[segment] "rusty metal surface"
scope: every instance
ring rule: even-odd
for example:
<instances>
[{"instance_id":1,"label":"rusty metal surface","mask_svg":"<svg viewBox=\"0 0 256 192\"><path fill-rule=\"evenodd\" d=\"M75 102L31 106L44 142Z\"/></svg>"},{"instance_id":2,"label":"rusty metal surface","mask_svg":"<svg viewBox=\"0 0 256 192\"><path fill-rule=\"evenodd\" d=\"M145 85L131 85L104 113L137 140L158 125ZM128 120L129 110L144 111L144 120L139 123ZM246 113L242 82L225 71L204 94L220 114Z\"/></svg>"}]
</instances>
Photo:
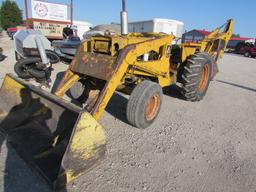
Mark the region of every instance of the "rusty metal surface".
<instances>
[{"instance_id":1,"label":"rusty metal surface","mask_svg":"<svg viewBox=\"0 0 256 192\"><path fill-rule=\"evenodd\" d=\"M26 86L21 86L9 88L4 84L1 90L0 95L1 99L0 106L5 115L2 118L0 125L7 137L7 140L22 158L36 169L39 170L43 177L47 179L47 182L52 183L57 179L61 168L61 162L72 131L79 114L79 110L74 111L64 107L65 103L57 104L55 99L52 100L44 97L47 95L39 89L38 92L34 92ZM49 152L43 156L44 151L48 151ZM59 137L58 141L54 140L57 136ZM56 142L55 148L52 146ZM19 89L17 93L16 87ZM15 91L11 91L12 88Z\"/></svg>"},{"instance_id":2,"label":"rusty metal surface","mask_svg":"<svg viewBox=\"0 0 256 192\"><path fill-rule=\"evenodd\" d=\"M81 45L78 50L76 56L76 57L72 64L71 69L71 70L75 72L93 77L104 80L108 80L111 78L116 67L116 63L115 61L116 57L113 57L109 55L96 53L86 52L85 54L83 46Z\"/></svg>"},{"instance_id":3,"label":"rusty metal surface","mask_svg":"<svg viewBox=\"0 0 256 192\"><path fill-rule=\"evenodd\" d=\"M68 176L74 178L93 166L98 161L102 158L105 152L105 143L104 132L101 132L100 142L97 141L97 134L90 142L94 145L77 146L77 142L73 143L76 132L76 128L78 124L86 137L88 132L86 126L99 126L96 122L92 125L90 117L86 118L87 122L80 119L80 116L87 113L80 108L42 90L26 83L25 81L18 79L11 75L7 75L0 90L0 131L5 134L7 142L14 148L18 155L28 163L38 173L53 187L57 184L59 186L63 186L71 180L67 176L66 172L71 170L75 174ZM69 147L77 150L82 154L87 154L90 152L90 157L81 159L77 156L76 151L72 151ZM90 138L93 133L89 133ZM83 160L82 163L78 161Z\"/></svg>"},{"instance_id":4,"label":"rusty metal surface","mask_svg":"<svg viewBox=\"0 0 256 192\"><path fill-rule=\"evenodd\" d=\"M100 108L100 107L105 99L107 92L112 92L112 94L114 93L115 89L114 90L109 89L109 83L107 83L101 92L97 101L92 111L92 115L95 116L95 114L96 114L103 110L101 109ZM120 68L120 67L128 53L136 48L136 46L135 44L131 44L131 45L126 46L117 57L115 65L116 65L115 69L113 73L116 74L117 74L117 72ZM103 105L107 106L108 101L105 101L107 103L103 103ZM109 97L108 100L110 99ZM111 78L113 78L112 76ZM115 82L115 79L114 80Z\"/></svg>"}]
</instances>

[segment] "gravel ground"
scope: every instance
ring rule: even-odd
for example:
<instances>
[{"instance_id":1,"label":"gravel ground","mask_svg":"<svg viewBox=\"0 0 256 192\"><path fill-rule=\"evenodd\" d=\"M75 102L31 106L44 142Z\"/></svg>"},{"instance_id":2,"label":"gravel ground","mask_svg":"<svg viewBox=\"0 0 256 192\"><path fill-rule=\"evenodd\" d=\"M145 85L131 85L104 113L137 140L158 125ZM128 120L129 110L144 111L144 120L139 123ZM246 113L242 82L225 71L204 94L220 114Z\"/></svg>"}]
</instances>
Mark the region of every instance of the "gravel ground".
<instances>
[{"instance_id":1,"label":"gravel ground","mask_svg":"<svg viewBox=\"0 0 256 192\"><path fill-rule=\"evenodd\" d=\"M220 62L220 72L212 82L206 96L203 101L194 103L181 100L175 86L166 90L160 115L152 126L144 130L137 129L127 124L125 116L126 97L121 94L115 94L103 115L100 121L106 130L108 137L107 153L105 158L99 166L81 177L67 187L67 191L82 192L88 191L101 192L111 192L115 191L122 192L140 192L144 191L153 192L168 192L172 191L179 192L221 192L256 192L256 186L256 133L255 129L256 117L256 59L246 58L235 55L225 55ZM3 145L0 161L0 192L48 191L45 185L36 177L29 170L10 148L8 152L13 158L7 159L7 149ZM0 39L0 45L5 49L6 60L0 63L0 74L1 82L6 72L13 72L14 56L12 42L5 37ZM55 65L54 75L65 70L67 65L61 64Z\"/></svg>"}]
</instances>

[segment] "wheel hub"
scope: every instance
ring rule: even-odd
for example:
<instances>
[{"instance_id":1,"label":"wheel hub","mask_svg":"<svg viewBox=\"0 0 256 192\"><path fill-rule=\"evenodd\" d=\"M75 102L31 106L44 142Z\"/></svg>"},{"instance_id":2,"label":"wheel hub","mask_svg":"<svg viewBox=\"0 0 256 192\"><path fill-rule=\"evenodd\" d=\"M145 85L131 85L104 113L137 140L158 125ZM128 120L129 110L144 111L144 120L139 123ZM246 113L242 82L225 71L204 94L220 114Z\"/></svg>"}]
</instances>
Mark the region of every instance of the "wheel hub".
<instances>
[{"instance_id":1,"label":"wheel hub","mask_svg":"<svg viewBox=\"0 0 256 192\"><path fill-rule=\"evenodd\" d=\"M150 121L154 119L157 114L158 111L160 106L160 99L158 95L156 94L155 94L150 97L146 106L145 115L147 120Z\"/></svg>"},{"instance_id":2,"label":"wheel hub","mask_svg":"<svg viewBox=\"0 0 256 192\"><path fill-rule=\"evenodd\" d=\"M203 69L202 71L200 80L198 89L199 89L200 92L203 92L205 89L207 85L209 78L209 66L210 65L206 64Z\"/></svg>"}]
</instances>

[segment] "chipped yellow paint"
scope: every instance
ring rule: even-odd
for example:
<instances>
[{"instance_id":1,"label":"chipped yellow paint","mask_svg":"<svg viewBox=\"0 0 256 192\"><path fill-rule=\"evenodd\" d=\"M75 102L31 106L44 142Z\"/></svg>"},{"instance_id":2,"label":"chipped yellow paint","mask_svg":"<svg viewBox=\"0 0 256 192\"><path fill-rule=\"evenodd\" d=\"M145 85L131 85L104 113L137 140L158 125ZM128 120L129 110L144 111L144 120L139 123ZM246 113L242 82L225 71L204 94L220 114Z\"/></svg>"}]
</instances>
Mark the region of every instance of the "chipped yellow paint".
<instances>
[{"instance_id":1,"label":"chipped yellow paint","mask_svg":"<svg viewBox=\"0 0 256 192\"><path fill-rule=\"evenodd\" d=\"M81 116L76 128L75 134L74 134L72 139L70 148L74 156L74 157L78 157L84 159L82 160L87 160L96 155L99 149L99 146L105 145L106 143L106 135L104 130L102 127L89 113L85 112Z\"/></svg>"},{"instance_id":2,"label":"chipped yellow paint","mask_svg":"<svg viewBox=\"0 0 256 192\"><path fill-rule=\"evenodd\" d=\"M75 83L80 80L81 77L78 75L74 73L69 69L68 69L65 74L65 75L62 80L57 89L55 92L55 95L59 97L63 97L64 95L74 84Z\"/></svg>"},{"instance_id":3,"label":"chipped yellow paint","mask_svg":"<svg viewBox=\"0 0 256 192\"><path fill-rule=\"evenodd\" d=\"M18 83L13 79L9 76L7 74L2 85L2 88L0 89L5 89L3 90L9 91L18 96L20 96L20 90L24 88L24 86L19 83Z\"/></svg>"},{"instance_id":4,"label":"chipped yellow paint","mask_svg":"<svg viewBox=\"0 0 256 192\"><path fill-rule=\"evenodd\" d=\"M74 175L73 171L69 169L70 170L66 170L66 182L68 183L72 181L78 177L74 176Z\"/></svg>"}]
</instances>

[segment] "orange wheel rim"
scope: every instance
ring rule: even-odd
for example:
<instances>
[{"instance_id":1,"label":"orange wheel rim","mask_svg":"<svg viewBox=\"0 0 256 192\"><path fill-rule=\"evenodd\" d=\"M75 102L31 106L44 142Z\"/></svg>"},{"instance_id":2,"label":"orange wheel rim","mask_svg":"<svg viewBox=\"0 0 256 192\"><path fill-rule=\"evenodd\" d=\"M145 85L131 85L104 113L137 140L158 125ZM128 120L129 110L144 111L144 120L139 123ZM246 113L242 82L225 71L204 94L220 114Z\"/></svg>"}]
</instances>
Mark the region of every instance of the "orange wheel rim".
<instances>
[{"instance_id":1,"label":"orange wheel rim","mask_svg":"<svg viewBox=\"0 0 256 192\"><path fill-rule=\"evenodd\" d=\"M158 111L160 106L160 97L157 95L155 94L150 97L146 106L145 114L147 121L150 121L154 119L157 114Z\"/></svg>"},{"instance_id":2,"label":"orange wheel rim","mask_svg":"<svg viewBox=\"0 0 256 192\"><path fill-rule=\"evenodd\" d=\"M209 77L209 66L210 65L206 64L203 69L202 71L200 80L199 85L199 91L202 92L204 91L208 83Z\"/></svg>"}]
</instances>

